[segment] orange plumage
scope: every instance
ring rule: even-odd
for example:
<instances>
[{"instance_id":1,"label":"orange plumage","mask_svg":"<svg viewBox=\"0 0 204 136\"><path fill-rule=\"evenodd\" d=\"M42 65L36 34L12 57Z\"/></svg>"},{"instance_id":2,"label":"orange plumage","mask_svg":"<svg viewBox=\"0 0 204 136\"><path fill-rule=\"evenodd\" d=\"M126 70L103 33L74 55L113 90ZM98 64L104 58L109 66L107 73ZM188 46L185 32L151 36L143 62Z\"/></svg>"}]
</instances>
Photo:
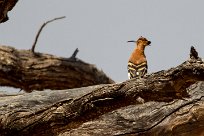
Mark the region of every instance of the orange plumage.
<instances>
[{"instance_id":1,"label":"orange plumage","mask_svg":"<svg viewBox=\"0 0 204 136\"><path fill-rule=\"evenodd\" d=\"M147 62L146 57L144 51L146 46L150 45L151 43L151 41L149 41L145 38L144 37L140 37L137 41L127 41L130 42L134 42L136 43L136 47L132 53L129 59L128 64L128 71L129 79L133 78L142 77L147 73Z\"/></svg>"}]
</instances>

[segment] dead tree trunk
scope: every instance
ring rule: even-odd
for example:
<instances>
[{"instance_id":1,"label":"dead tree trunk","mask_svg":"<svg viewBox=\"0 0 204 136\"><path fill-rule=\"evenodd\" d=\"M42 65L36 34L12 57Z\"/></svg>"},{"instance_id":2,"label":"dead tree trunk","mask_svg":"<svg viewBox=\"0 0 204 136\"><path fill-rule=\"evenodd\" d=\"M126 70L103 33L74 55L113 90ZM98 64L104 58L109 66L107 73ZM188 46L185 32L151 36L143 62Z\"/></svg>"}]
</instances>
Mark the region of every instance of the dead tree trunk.
<instances>
[{"instance_id":1,"label":"dead tree trunk","mask_svg":"<svg viewBox=\"0 0 204 136\"><path fill-rule=\"evenodd\" d=\"M84 62L76 58L70 57L72 58L65 58L57 57L52 55L39 53L34 53L29 50L17 50L11 47L5 46L0 46L0 86L8 86L25 90L26 92L30 92L33 90L40 90L49 89L53 90L60 89L65 89L74 88L93 85L113 83L113 80L106 76L104 72L99 70L93 65Z\"/></svg>"},{"instance_id":2,"label":"dead tree trunk","mask_svg":"<svg viewBox=\"0 0 204 136\"><path fill-rule=\"evenodd\" d=\"M0 105L0 135L53 135L93 135L187 135L191 134L196 135L202 135L204 132L204 97L204 83L199 81L204 81L204 62L200 59L193 59L193 58L174 68L170 69L166 71L162 71L148 75L143 78L130 80L118 84L102 85L68 90L35 92L27 94L23 94L11 95L1 94Z\"/></svg>"}]
</instances>

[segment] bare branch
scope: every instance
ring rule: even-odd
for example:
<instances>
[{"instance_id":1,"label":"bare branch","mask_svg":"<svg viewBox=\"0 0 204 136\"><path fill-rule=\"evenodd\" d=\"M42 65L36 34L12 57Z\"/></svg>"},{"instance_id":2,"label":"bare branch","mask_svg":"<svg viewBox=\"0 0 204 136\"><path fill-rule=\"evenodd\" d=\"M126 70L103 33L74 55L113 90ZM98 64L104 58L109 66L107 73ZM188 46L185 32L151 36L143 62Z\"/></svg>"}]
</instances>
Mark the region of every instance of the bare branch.
<instances>
[{"instance_id":1,"label":"bare branch","mask_svg":"<svg viewBox=\"0 0 204 136\"><path fill-rule=\"evenodd\" d=\"M27 92L31 92L33 90L40 90L49 89L54 90L59 89L59 90L78 87L94 85L99 84L114 83L111 79L107 77L103 71L97 69L94 65L86 63L78 59L78 61L74 61L70 58L66 58L58 57L52 55L39 53L35 53L35 56L31 51L25 50L18 50L11 47L4 46L0 46L0 57L1 55L0 62L0 86L8 86L22 89Z\"/></svg>"},{"instance_id":2,"label":"bare branch","mask_svg":"<svg viewBox=\"0 0 204 136\"><path fill-rule=\"evenodd\" d=\"M63 19L66 17L64 16L56 18L55 18L44 23L40 28L35 38L35 40L32 46L31 52L32 51L34 54L35 47L38 40L40 34L42 30L47 24L52 22L56 20Z\"/></svg>"}]
</instances>

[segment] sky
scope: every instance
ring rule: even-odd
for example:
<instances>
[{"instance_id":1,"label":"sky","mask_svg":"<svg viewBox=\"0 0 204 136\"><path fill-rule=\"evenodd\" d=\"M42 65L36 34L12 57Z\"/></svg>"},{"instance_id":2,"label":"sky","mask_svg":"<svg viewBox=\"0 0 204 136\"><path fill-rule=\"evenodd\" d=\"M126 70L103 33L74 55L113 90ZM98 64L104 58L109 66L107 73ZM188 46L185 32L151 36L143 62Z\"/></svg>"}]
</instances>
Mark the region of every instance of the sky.
<instances>
[{"instance_id":1,"label":"sky","mask_svg":"<svg viewBox=\"0 0 204 136\"><path fill-rule=\"evenodd\" d=\"M148 73L157 72L161 70L166 70L172 67L175 67L189 58L190 47L193 46L198 50L200 58L204 56L204 15L203 0L172 0L168 1L160 0L100 0L62 0L58 1L54 0L26 0L19 1L12 11L8 12L10 20L0 25L0 45L5 45L12 46L18 49L30 49L33 43L37 32L41 25L45 22L56 17L67 16L62 20L58 20L47 25L43 30L37 44L36 51L38 52L51 54L62 57L70 57L75 49L79 48L77 58L94 65L99 69L104 71L107 75L117 82L122 82L128 79L127 72L127 62L131 53L136 46L132 43L127 43L128 40L136 40L141 36L145 37L152 42L150 47L146 48L145 52L148 62Z\"/></svg>"}]
</instances>

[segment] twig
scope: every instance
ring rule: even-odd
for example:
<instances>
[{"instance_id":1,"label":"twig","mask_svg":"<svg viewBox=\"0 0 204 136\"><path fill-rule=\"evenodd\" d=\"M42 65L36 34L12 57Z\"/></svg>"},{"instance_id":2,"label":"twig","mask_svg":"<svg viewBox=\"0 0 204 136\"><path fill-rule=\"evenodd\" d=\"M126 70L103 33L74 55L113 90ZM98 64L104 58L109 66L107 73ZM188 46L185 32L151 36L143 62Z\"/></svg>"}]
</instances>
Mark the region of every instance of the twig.
<instances>
[{"instance_id":1,"label":"twig","mask_svg":"<svg viewBox=\"0 0 204 136\"><path fill-rule=\"evenodd\" d=\"M43 28L49 23L53 22L53 21L65 18L65 16L63 16L61 17L55 18L44 23L40 28L35 38L35 40L32 46L31 52L32 51L34 54L35 47L38 40L40 34Z\"/></svg>"},{"instance_id":2,"label":"twig","mask_svg":"<svg viewBox=\"0 0 204 136\"><path fill-rule=\"evenodd\" d=\"M72 59L76 59L76 56L79 51L77 47L74 52L70 58Z\"/></svg>"}]
</instances>

